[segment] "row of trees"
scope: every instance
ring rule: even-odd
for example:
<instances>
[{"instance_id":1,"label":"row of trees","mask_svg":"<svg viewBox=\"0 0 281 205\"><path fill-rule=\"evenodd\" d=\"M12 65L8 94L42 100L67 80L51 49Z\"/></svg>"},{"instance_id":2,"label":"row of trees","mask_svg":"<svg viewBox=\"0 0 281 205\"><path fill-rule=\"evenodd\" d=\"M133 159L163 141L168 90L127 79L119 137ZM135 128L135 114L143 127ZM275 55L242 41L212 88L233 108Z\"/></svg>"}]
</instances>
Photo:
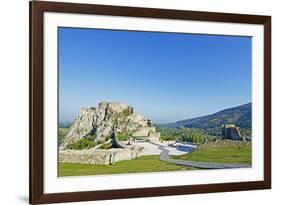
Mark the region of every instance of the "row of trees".
<instances>
[{"instance_id":1,"label":"row of trees","mask_svg":"<svg viewBox=\"0 0 281 205\"><path fill-rule=\"evenodd\" d=\"M198 129L194 128L173 128L157 126L157 128L156 126L157 131L161 133L161 140L167 141L170 140L174 140L186 142L191 142L201 144L209 140L209 135Z\"/></svg>"},{"instance_id":2,"label":"row of trees","mask_svg":"<svg viewBox=\"0 0 281 205\"><path fill-rule=\"evenodd\" d=\"M221 127L214 127L216 128L211 128L203 130L208 134L214 136L221 136ZM251 128L247 127L239 127L241 135L247 137L251 137L252 135L252 133Z\"/></svg>"}]
</instances>

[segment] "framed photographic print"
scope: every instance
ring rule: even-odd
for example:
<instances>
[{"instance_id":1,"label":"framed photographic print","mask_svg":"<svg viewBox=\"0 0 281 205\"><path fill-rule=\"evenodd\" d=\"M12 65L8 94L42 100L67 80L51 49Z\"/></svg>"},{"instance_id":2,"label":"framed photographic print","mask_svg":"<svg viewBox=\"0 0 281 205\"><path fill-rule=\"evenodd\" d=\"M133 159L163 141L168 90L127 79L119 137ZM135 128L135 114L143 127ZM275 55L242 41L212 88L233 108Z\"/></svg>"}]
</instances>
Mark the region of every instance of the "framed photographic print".
<instances>
[{"instance_id":1,"label":"framed photographic print","mask_svg":"<svg viewBox=\"0 0 281 205\"><path fill-rule=\"evenodd\" d=\"M246 190L271 189L271 16L266 16L142 8L67 3L30 1L30 203L33 204L157 196Z\"/></svg>"}]
</instances>

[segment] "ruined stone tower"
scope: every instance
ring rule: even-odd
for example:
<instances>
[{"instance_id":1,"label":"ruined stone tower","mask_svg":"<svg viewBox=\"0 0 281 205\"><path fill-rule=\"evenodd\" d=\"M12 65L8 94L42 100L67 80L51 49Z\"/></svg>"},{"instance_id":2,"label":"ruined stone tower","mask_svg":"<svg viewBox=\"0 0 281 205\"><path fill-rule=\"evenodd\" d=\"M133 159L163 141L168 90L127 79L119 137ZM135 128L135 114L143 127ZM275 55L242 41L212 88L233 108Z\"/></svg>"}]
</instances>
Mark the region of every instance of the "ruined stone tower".
<instances>
[{"instance_id":1,"label":"ruined stone tower","mask_svg":"<svg viewBox=\"0 0 281 205\"><path fill-rule=\"evenodd\" d=\"M222 125L221 133L222 139L237 140L245 140L243 136L242 138L240 131L238 127L237 127L233 124L224 124L226 125Z\"/></svg>"}]
</instances>

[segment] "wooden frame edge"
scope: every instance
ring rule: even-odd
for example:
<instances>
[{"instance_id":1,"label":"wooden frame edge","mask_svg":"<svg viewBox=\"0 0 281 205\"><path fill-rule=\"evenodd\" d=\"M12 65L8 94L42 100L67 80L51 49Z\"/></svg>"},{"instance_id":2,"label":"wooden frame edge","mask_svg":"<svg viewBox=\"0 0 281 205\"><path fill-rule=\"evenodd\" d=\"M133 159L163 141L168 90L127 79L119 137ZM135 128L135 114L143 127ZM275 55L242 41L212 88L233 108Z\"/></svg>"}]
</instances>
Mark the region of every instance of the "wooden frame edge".
<instances>
[{"instance_id":1,"label":"wooden frame edge","mask_svg":"<svg viewBox=\"0 0 281 205\"><path fill-rule=\"evenodd\" d=\"M98 191L76 192L59 193L51 194L44 194L39 198L35 202L35 204L41 204L52 203L67 202L90 201L106 200L111 199L137 198L145 197L168 196L176 195L197 194L201 194L223 192L244 191L255 190L268 189L264 181L256 181L252 182L232 183L200 185L177 186L165 187L143 188L131 189L127 189L104 191Z\"/></svg>"},{"instance_id":2,"label":"wooden frame edge","mask_svg":"<svg viewBox=\"0 0 281 205\"><path fill-rule=\"evenodd\" d=\"M161 196L220 192L241 191L259 189L271 189L271 16L263 16L240 14L221 13L194 11L174 10L134 7L107 6L101 5L85 4L39 1L29 1L29 54L30 52L29 60L30 64L29 71L29 75L30 79L29 84L29 102L29 129L30 133L29 156L30 161L29 166L29 204L35 204L84 201L114 199L131 198ZM99 14L118 16L118 15L125 16L178 19L227 22L263 24L264 28L264 140L264 180L260 181L233 183L228 183L197 185L162 187L143 188L102 191L74 192L68 193L44 194L43 189L43 134L43 13L47 11L54 12L59 12Z\"/></svg>"},{"instance_id":3,"label":"wooden frame edge","mask_svg":"<svg viewBox=\"0 0 281 205\"><path fill-rule=\"evenodd\" d=\"M30 34L30 52L30 85L29 90L30 108L29 112L30 118L29 120L30 140L29 148L30 152L29 162L30 174L30 184L29 191L30 195L29 200L30 204L36 204L43 195L43 139L43 11L40 7L40 2L29 2L29 16L30 26L29 30Z\"/></svg>"},{"instance_id":4,"label":"wooden frame edge","mask_svg":"<svg viewBox=\"0 0 281 205\"><path fill-rule=\"evenodd\" d=\"M272 180L271 172L272 167L271 146L272 141L271 136L271 18L272 17L269 16L265 17L264 26L264 179L266 186L266 188L270 189L271 188Z\"/></svg>"}]
</instances>

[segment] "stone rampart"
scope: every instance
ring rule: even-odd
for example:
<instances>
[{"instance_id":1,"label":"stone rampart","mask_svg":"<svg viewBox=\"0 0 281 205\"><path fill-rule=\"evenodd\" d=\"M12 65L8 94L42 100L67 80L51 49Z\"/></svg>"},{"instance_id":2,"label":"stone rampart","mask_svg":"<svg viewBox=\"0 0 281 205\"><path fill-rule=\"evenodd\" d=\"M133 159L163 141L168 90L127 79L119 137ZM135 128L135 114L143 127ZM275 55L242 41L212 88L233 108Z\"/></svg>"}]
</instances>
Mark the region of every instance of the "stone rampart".
<instances>
[{"instance_id":1,"label":"stone rampart","mask_svg":"<svg viewBox=\"0 0 281 205\"><path fill-rule=\"evenodd\" d=\"M91 164L95 164L104 165L113 164L116 162L125 160L129 160L142 156L142 150L144 150L140 147L129 147L124 149L120 148L116 148L104 150L98 149L73 150L60 150L59 153L59 161L62 162L72 163Z\"/></svg>"}]
</instances>

